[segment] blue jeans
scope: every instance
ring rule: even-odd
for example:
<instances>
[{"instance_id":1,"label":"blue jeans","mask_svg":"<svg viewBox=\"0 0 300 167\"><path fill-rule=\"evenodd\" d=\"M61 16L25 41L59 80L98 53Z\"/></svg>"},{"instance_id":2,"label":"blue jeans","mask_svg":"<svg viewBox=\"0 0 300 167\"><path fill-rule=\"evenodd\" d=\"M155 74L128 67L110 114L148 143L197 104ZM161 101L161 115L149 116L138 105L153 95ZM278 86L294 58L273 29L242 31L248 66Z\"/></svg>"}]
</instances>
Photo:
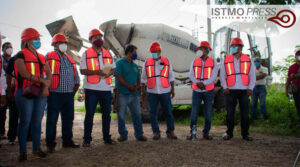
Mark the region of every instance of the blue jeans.
<instances>
[{"instance_id":1,"label":"blue jeans","mask_svg":"<svg viewBox=\"0 0 300 167\"><path fill-rule=\"evenodd\" d=\"M266 103L266 97L267 91L266 86L262 85L257 85L259 86L255 86L254 90L253 88L252 101L252 105L251 109L252 113L252 118L255 119L257 118L257 107L258 99L259 97L260 103L260 110L265 120L267 118Z\"/></svg>"},{"instance_id":2,"label":"blue jeans","mask_svg":"<svg viewBox=\"0 0 300 167\"><path fill-rule=\"evenodd\" d=\"M197 124L198 114L201 107L202 99L204 102L204 111L205 123L203 131L203 135L208 135L211 127L212 115L212 109L214 97L214 93L213 91L203 92L200 93L200 92L193 91L192 98L192 110L190 118L191 122L190 123L190 127L192 131L192 127Z\"/></svg>"},{"instance_id":3,"label":"blue jeans","mask_svg":"<svg viewBox=\"0 0 300 167\"><path fill-rule=\"evenodd\" d=\"M237 103L239 101L241 120L241 135L244 137L246 137L250 134L248 133L249 127L249 118L248 114L249 110L248 105L249 107L249 99L247 95L247 91L245 90L230 90L230 94L228 94L226 95L226 99L227 121L226 119L227 125L227 129L226 133L230 136L233 136L234 124L234 120L235 110Z\"/></svg>"},{"instance_id":4,"label":"blue jeans","mask_svg":"<svg viewBox=\"0 0 300 167\"><path fill-rule=\"evenodd\" d=\"M32 146L33 150L39 150L40 148L41 126L42 119L44 112L44 108L46 104L47 100L47 98L45 98L41 97L41 95L37 98L29 99L23 96L22 95L22 89L18 88L15 99L16 103L19 113L18 137L18 139L20 147L20 152L26 152L27 148L26 143L27 142L28 130L30 123L31 123L32 142Z\"/></svg>"},{"instance_id":5,"label":"blue jeans","mask_svg":"<svg viewBox=\"0 0 300 167\"><path fill-rule=\"evenodd\" d=\"M56 137L56 132L57 122L59 114L59 111L61 114L61 119L62 125L61 129L62 133L63 144L68 144L72 142L73 133L72 132L74 116L74 93L58 93L50 92L50 94L48 98L48 102L46 128L46 143L48 147L55 147L56 143L55 141Z\"/></svg>"},{"instance_id":6,"label":"blue jeans","mask_svg":"<svg viewBox=\"0 0 300 167\"><path fill-rule=\"evenodd\" d=\"M84 135L83 140L84 138L84 143L90 143L92 140L91 134L92 132L93 124L94 112L95 114L97 104L100 103L101 110L102 116L102 127L103 139L106 143L107 142L111 141L111 137L109 133L110 132L110 128L111 116L110 117L111 111L111 106L112 98L111 91L99 91L95 90L85 89L86 98L85 99L85 103L86 113L84 123Z\"/></svg>"},{"instance_id":7,"label":"blue jeans","mask_svg":"<svg viewBox=\"0 0 300 167\"><path fill-rule=\"evenodd\" d=\"M147 93L148 102L150 115L152 129L153 133L160 133L158 122L157 114L158 110L158 102L160 102L160 104L165 114L165 116L167 124L167 129L166 133L171 132L169 131L174 131L175 127L174 126L174 119L172 111L172 105L171 100L170 93L161 94L157 94Z\"/></svg>"},{"instance_id":8,"label":"blue jeans","mask_svg":"<svg viewBox=\"0 0 300 167\"><path fill-rule=\"evenodd\" d=\"M118 118L118 129L120 136L122 136L126 138L128 138L128 132L125 125L125 121L126 117L125 118L127 107L128 106L130 111L133 124L135 132L134 135L137 139L138 138L143 135L143 131L141 115L140 103L140 99L138 94L119 94L119 98L118 101L119 103L117 116Z\"/></svg>"}]
</instances>

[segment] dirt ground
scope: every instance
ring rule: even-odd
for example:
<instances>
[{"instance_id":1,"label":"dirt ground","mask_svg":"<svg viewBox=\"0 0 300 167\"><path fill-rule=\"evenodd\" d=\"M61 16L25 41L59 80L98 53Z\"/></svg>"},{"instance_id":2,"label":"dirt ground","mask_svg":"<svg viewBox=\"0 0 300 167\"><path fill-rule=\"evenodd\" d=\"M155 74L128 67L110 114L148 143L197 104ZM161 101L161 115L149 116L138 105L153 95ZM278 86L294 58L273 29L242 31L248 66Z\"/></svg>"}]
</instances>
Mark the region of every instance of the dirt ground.
<instances>
[{"instance_id":1,"label":"dirt ground","mask_svg":"<svg viewBox=\"0 0 300 167\"><path fill-rule=\"evenodd\" d=\"M185 138L189 131L189 126L176 126L176 133L180 139L172 140L166 139L166 135L162 132L162 139L158 141L153 141L151 128L150 124L143 124L145 136L149 138L147 142L140 142L136 141L133 135L133 128L131 123L126 124L129 131L129 140L113 146L104 144L102 140L101 125L101 118L97 116L94 120L93 139L94 139L90 148L68 149L62 148L60 138L61 134L60 125L58 125L58 132L56 152L47 156L46 158L42 159L32 156L31 151L28 151L28 161L24 163L17 162L18 150L18 145L11 146L7 144L7 140L1 140L2 148L0 148L0 164L10 166L54 167L73 167L124 166L128 167L143 166L157 166L175 167L180 166L184 167L209 166L242 167L246 166L257 167L265 166L276 167L291 167L300 148L300 142L299 138L293 137L284 137L262 134L251 134L256 139L252 142L243 141L238 134L231 141L222 141L221 136L225 130L224 126L213 127L211 132L214 137L212 141L203 140L202 138L197 141L187 141ZM76 113L76 117L74 123L74 140L78 143L82 142L84 114L80 113ZM111 128L111 133L114 139L118 138L117 125L117 121L112 119ZM46 151L45 140L45 117L43 121L42 149ZM165 131L166 125L160 125L161 131ZM31 143L28 143L28 150L31 150Z\"/></svg>"}]
</instances>

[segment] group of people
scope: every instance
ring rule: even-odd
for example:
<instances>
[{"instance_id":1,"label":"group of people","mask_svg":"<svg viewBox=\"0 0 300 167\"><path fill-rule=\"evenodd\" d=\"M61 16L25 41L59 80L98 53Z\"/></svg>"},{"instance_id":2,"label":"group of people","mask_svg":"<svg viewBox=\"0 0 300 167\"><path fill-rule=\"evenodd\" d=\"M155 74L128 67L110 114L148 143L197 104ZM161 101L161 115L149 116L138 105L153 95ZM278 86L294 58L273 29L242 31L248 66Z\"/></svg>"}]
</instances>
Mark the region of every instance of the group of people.
<instances>
[{"instance_id":1,"label":"group of people","mask_svg":"<svg viewBox=\"0 0 300 167\"><path fill-rule=\"evenodd\" d=\"M1 70L0 69L1 119L0 136L4 137L4 126L7 104L7 99L10 113L8 140L13 145L17 135L20 149L19 162L27 161L27 149L26 144L29 132L31 133L33 155L40 157L46 157L46 152L42 151L40 146L41 132L41 124L46 104L47 104L46 124L46 142L48 154L55 152L56 142L56 130L59 112L61 116L62 146L68 148L76 148L81 147L73 141L74 96L80 85L79 74L74 60L66 52L68 48L68 39L62 34L55 34L52 40L53 50L44 56L37 51L41 45L39 32L32 28L27 28L21 33L21 50L12 58L12 44L4 43L2 47L3 55L0 60ZM166 132L167 138L176 140L174 121L171 99L175 96L174 84L175 78L171 63L168 58L161 55L162 47L158 42L153 42L149 48L149 57L143 66L141 74L137 64L133 61L137 59L137 47L130 44L125 47L125 56L115 62L109 51L103 47L103 34L97 29L92 29L89 34L89 40L92 46L83 53L80 63L80 73L85 76L83 86L85 93L85 108L84 131L82 147L90 147L92 139L93 120L97 104L100 104L102 116L102 130L104 143L113 145L118 143L112 139L110 132L112 93L112 76L115 76L115 87L117 95L117 115L119 136L117 140L122 143L128 139L128 132L125 125L127 107L129 109L134 129L134 135L137 141L147 141L143 131L140 102L140 96L147 97L152 130L153 134L153 140L159 140L161 136L157 115L159 103L164 111L167 127ZM192 109L190 119L190 134L186 139L191 140L196 139L198 113L203 100L205 122L203 132L203 138L209 140L213 139L209 133L211 128L215 81L218 75L226 97L227 123L227 130L222 136L224 140L229 140L233 137L235 108L239 102L241 117L241 134L244 140L250 141L254 140L249 135L249 96L252 96L252 119L257 119L256 111L258 98L260 99L261 111L265 120L268 116L265 107L267 69L262 66L259 57L253 62L250 57L242 52L244 44L240 38L234 38L230 45L230 55L225 57L219 70L217 62L208 55L212 50L210 43L202 41L196 51L197 58L191 64L189 77L192 82ZM299 82L300 50L296 54L297 62L289 73L289 77L292 82ZM299 91L294 95L298 113L299 113Z\"/></svg>"}]
</instances>

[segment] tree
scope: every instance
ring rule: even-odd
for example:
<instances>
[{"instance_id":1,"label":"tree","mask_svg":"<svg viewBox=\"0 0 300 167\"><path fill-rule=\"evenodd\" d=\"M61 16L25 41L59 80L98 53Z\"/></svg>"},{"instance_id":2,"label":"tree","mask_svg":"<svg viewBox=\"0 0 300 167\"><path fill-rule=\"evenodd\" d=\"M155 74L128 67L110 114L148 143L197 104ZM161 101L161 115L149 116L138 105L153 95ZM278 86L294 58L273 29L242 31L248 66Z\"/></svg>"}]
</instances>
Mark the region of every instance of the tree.
<instances>
[{"instance_id":1,"label":"tree","mask_svg":"<svg viewBox=\"0 0 300 167\"><path fill-rule=\"evenodd\" d=\"M292 64L296 62L294 55L290 55L285 58L283 63L278 65L273 66L273 69L276 74L280 76L281 79L280 80L283 84L286 81L287 77L287 73L289 68Z\"/></svg>"}]
</instances>

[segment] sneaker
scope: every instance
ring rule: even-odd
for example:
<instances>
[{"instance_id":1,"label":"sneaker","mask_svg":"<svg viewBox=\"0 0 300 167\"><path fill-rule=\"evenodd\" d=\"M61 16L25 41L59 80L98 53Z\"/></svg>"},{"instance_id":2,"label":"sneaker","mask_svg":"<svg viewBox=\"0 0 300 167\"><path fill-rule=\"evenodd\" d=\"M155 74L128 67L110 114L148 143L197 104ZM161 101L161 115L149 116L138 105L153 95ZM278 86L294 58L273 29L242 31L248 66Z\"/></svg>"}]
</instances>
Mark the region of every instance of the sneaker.
<instances>
[{"instance_id":1,"label":"sneaker","mask_svg":"<svg viewBox=\"0 0 300 167\"><path fill-rule=\"evenodd\" d=\"M35 150L33 151L33 155L37 156L38 157L43 158L47 156L47 154L39 149L40 150Z\"/></svg>"},{"instance_id":2,"label":"sneaker","mask_svg":"<svg viewBox=\"0 0 300 167\"><path fill-rule=\"evenodd\" d=\"M203 139L210 140L212 140L214 138L208 134L204 134L203 137Z\"/></svg>"},{"instance_id":3,"label":"sneaker","mask_svg":"<svg viewBox=\"0 0 300 167\"><path fill-rule=\"evenodd\" d=\"M234 137L229 135L225 132L222 136L223 140L229 140Z\"/></svg>"},{"instance_id":4,"label":"sneaker","mask_svg":"<svg viewBox=\"0 0 300 167\"><path fill-rule=\"evenodd\" d=\"M117 139L119 142L123 142L127 140L127 138L123 136L121 136Z\"/></svg>"},{"instance_id":5,"label":"sneaker","mask_svg":"<svg viewBox=\"0 0 300 167\"><path fill-rule=\"evenodd\" d=\"M21 162L25 162L27 159L27 153L26 152L22 152L19 154L18 161Z\"/></svg>"},{"instance_id":6,"label":"sneaker","mask_svg":"<svg viewBox=\"0 0 300 167\"><path fill-rule=\"evenodd\" d=\"M138 141L147 141L147 138L146 137L142 135L143 136L138 137L137 140Z\"/></svg>"},{"instance_id":7,"label":"sneaker","mask_svg":"<svg viewBox=\"0 0 300 167\"><path fill-rule=\"evenodd\" d=\"M174 132L175 131L171 131L167 133L167 138L176 140L177 138L177 137Z\"/></svg>"},{"instance_id":8,"label":"sneaker","mask_svg":"<svg viewBox=\"0 0 300 167\"><path fill-rule=\"evenodd\" d=\"M69 143L63 144L63 147L66 148L78 148L81 146L79 144L75 144L74 141L72 141Z\"/></svg>"},{"instance_id":9,"label":"sneaker","mask_svg":"<svg viewBox=\"0 0 300 167\"><path fill-rule=\"evenodd\" d=\"M159 140L161 138L160 133L154 133L153 138L153 140Z\"/></svg>"},{"instance_id":10,"label":"sneaker","mask_svg":"<svg viewBox=\"0 0 300 167\"><path fill-rule=\"evenodd\" d=\"M244 136L243 139L247 141L253 141L254 139L252 137L248 136Z\"/></svg>"}]
</instances>

